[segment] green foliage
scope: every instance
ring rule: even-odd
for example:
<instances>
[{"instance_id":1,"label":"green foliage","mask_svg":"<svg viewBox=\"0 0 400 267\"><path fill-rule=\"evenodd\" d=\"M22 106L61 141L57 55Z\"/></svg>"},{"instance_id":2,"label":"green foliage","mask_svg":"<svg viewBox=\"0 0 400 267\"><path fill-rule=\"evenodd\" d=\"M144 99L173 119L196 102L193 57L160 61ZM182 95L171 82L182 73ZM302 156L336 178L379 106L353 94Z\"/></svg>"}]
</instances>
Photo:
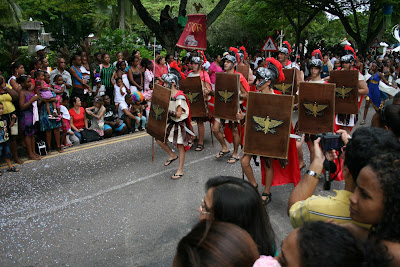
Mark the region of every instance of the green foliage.
<instances>
[{"instance_id":1,"label":"green foliage","mask_svg":"<svg viewBox=\"0 0 400 267\"><path fill-rule=\"evenodd\" d=\"M49 0L45 1L39 0L16 0L23 11L23 19L28 20L31 18L38 21L42 21L46 32L50 32L55 41L50 44L54 47L60 46L61 47L67 46L72 47L81 41L93 31L93 17L96 15L92 12L96 6L95 1L89 0L71 0L67 1L63 0Z\"/></svg>"},{"instance_id":2,"label":"green foliage","mask_svg":"<svg viewBox=\"0 0 400 267\"><path fill-rule=\"evenodd\" d=\"M124 32L120 29L112 30L106 27L98 40L94 41L92 51L96 51L103 50L107 52L111 55L113 59L118 51L123 51L127 50L131 54L135 50L139 50L142 58L152 58L153 53L144 46L143 40L141 40L137 34L133 33L129 33L129 31Z\"/></svg>"},{"instance_id":3,"label":"green foliage","mask_svg":"<svg viewBox=\"0 0 400 267\"><path fill-rule=\"evenodd\" d=\"M4 26L17 27L22 17L22 13L20 8L16 2L15 0L4 0L0 1L0 24Z\"/></svg>"},{"instance_id":4,"label":"green foliage","mask_svg":"<svg viewBox=\"0 0 400 267\"><path fill-rule=\"evenodd\" d=\"M2 74L6 78L10 76L9 69L11 65L12 62L17 62L15 61L21 62L24 66L28 67L32 56L28 51L28 47L26 46L22 47L12 46L10 43L10 46L7 45L3 47L0 51L0 70Z\"/></svg>"}]
</instances>

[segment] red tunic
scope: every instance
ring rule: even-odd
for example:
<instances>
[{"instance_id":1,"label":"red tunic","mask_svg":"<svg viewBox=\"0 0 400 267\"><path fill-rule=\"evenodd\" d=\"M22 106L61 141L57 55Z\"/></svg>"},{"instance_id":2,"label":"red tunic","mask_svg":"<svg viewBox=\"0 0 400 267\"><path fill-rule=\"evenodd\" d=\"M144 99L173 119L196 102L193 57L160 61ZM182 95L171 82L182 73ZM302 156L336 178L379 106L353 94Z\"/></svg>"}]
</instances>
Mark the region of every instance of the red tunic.
<instances>
[{"instance_id":1,"label":"red tunic","mask_svg":"<svg viewBox=\"0 0 400 267\"><path fill-rule=\"evenodd\" d=\"M242 74L235 71L235 74L239 74L240 76L240 82L244 89L248 92L250 91L250 87L246 79ZM229 143L233 143L233 137L231 129L229 127L225 127L224 130L225 138ZM238 130L241 137L241 146L243 143L244 127L241 127L240 123L238 129ZM247 104L247 99L245 99L242 104L243 109L241 110L245 113L246 112Z\"/></svg>"}]
</instances>

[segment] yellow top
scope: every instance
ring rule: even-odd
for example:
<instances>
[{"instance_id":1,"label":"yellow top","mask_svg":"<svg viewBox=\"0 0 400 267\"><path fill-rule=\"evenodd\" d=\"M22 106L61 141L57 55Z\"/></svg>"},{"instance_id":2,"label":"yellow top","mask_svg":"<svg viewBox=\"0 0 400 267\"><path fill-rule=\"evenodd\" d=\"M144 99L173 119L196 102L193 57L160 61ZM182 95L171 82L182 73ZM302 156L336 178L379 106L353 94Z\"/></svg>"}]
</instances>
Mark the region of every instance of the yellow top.
<instances>
[{"instance_id":1,"label":"yellow top","mask_svg":"<svg viewBox=\"0 0 400 267\"><path fill-rule=\"evenodd\" d=\"M3 105L3 114L7 114L11 113L15 111L15 107L13 103L12 102L12 98L10 94L6 93L2 94L0 94L0 101ZM12 87L8 84L5 85L10 89L12 89Z\"/></svg>"},{"instance_id":2,"label":"yellow top","mask_svg":"<svg viewBox=\"0 0 400 267\"><path fill-rule=\"evenodd\" d=\"M354 223L362 227L369 229L370 225L361 224L356 222L351 219L349 210L350 204L349 198L352 194L352 192L345 190L333 190L336 192L336 196L312 196L303 201L299 201L292 205L289 212L290 219L291 223L294 228L301 227L305 222L316 221L327 221L331 219L335 222L340 224L345 223Z\"/></svg>"}]
</instances>

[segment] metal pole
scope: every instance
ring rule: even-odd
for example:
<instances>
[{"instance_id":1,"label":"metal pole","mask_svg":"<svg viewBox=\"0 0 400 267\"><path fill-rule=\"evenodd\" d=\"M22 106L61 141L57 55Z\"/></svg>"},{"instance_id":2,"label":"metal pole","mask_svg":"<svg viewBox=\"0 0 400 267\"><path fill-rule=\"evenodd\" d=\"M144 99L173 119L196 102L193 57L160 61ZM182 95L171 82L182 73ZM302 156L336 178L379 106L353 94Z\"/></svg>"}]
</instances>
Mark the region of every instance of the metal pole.
<instances>
[{"instance_id":1,"label":"metal pole","mask_svg":"<svg viewBox=\"0 0 400 267\"><path fill-rule=\"evenodd\" d=\"M154 37L153 53L153 76L154 76L153 81L153 88L154 90L155 82L155 63L156 65L155 59L156 43L156 37Z\"/></svg>"}]
</instances>

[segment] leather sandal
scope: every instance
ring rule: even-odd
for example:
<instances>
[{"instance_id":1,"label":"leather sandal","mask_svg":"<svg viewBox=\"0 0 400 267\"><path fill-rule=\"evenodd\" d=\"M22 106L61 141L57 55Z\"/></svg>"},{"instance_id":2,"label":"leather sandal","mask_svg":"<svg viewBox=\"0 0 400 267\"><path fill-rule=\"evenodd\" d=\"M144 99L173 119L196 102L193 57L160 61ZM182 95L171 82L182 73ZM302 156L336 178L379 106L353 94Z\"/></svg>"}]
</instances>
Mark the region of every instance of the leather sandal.
<instances>
[{"instance_id":1,"label":"leather sandal","mask_svg":"<svg viewBox=\"0 0 400 267\"><path fill-rule=\"evenodd\" d=\"M262 195L263 196L267 198L264 200L263 199L263 204L266 205L270 202L271 202L272 198L272 194L271 193L267 193L263 192Z\"/></svg>"},{"instance_id":2,"label":"leather sandal","mask_svg":"<svg viewBox=\"0 0 400 267\"><path fill-rule=\"evenodd\" d=\"M196 147L195 151L202 151L204 149L204 145L202 144L198 144Z\"/></svg>"}]
</instances>

